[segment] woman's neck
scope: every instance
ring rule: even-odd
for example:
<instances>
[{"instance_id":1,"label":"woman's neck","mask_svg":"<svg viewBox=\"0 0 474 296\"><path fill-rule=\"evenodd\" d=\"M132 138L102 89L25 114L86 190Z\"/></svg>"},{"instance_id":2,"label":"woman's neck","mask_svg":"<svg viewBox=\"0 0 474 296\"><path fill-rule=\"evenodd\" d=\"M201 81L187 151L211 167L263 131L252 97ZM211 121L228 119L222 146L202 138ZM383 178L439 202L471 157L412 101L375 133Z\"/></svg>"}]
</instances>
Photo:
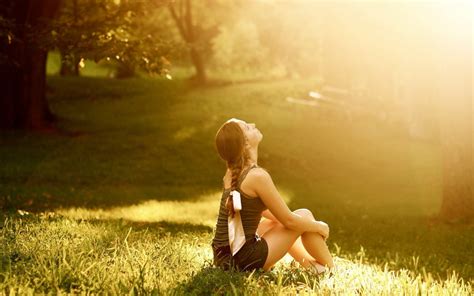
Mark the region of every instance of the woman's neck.
<instances>
[{"instance_id":1,"label":"woman's neck","mask_svg":"<svg viewBox=\"0 0 474 296\"><path fill-rule=\"evenodd\" d=\"M244 163L244 168L249 167L255 164L257 164L258 158L258 150L256 149L249 149L248 152L248 157L249 155L248 161L245 165ZM230 173L230 169L228 167L227 172L228 173Z\"/></svg>"},{"instance_id":2,"label":"woman's neck","mask_svg":"<svg viewBox=\"0 0 474 296\"><path fill-rule=\"evenodd\" d=\"M249 163L250 165L257 164L258 158L258 149L256 148L254 149L249 149L248 153L249 155Z\"/></svg>"}]
</instances>

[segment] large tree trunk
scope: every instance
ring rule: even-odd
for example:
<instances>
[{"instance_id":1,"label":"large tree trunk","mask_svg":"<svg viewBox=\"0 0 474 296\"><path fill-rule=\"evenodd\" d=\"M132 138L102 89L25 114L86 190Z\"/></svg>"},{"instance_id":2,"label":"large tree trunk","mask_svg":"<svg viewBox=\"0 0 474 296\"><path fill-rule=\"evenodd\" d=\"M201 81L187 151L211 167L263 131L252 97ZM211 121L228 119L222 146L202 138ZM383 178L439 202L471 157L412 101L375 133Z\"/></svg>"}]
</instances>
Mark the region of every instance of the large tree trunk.
<instances>
[{"instance_id":1,"label":"large tree trunk","mask_svg":"<svg viewBox=\"0 0 474 296\"><path fill-rule=\"evenodd\" d=\"M9 129L13 128L28 129L46 129L51 127L54 117L51 112L46 99L46 65L47 51L41 48L29 40L27 27L35 28L42 21L52 18L56 13L60 0L46 0L42 1L30 0L18 0L14 1L0 1L2 14L15 23L16 27L15 34L10 43L1 48L10 61L1 65L0 74L0 85L3 93L0 99L0 128Z\"/></svg>"},{"instance_id":2,"label":"large tree trunk","mask_svg":"<svg viewBox=\"0 0 474 296\"><path fill-rule=\"evenodd\" d=\"M443 196L440 214L443 219L450 222L465 221L474 221L473 172L473 125L472 118L473 104L472 49L470 26L470 8L460 5L455 7L445 7L440 13L440 34L439 47L440 53L439 68L439 94L440 106L443 171Z\"/></svg>"}]
</instances>

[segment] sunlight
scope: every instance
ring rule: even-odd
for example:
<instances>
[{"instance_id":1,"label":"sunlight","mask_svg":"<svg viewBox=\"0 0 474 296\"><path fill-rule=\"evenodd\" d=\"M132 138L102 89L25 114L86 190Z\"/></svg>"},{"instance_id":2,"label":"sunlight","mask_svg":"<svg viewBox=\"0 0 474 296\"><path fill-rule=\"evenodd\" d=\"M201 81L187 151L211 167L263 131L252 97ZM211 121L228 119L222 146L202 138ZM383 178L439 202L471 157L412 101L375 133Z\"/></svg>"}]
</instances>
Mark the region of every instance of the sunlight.
<instances>
[{"instance_id":1,"label":"sunlight","mask_svg":"<svg viewBox=\"0 0 474 296\"><path fill-rule=\"evenodd\" d=\"M339 295L352 295L356 294L373 295L380 295L385 293L396 294L409 294L416 290L419 295L431 295L444 294L449 287L457 287L459 295L469 295L471 288L470 283L464 283L455 272L449 275L447 280L443 282L433 279L432 275L425 272L424 275L417 274L406 269L396 270L389 270L386 265L382 267L378 265L357 262L356 260L348 260L335 257L335 263L338 267L336 275L332 277L328 276L323 279L320 283L320 289Z\"/></svg>"},{"instance_id":2,"label":"sunlight","mask_svg":"<svg viewBox=\"0 0 474 296\"><path fill-rule=\"evenodd\" d=\"M336 271L332 274L325 273L316 278L308 277L304 277L306 283L301 288L310 293L314 293L315 288L312 281L317 280L316 287L318 294L345 295L392 295L413 294L416 290L416 294L423 295L444 295L446 292L455 287L458 295L469 295L472 290L471 283L463 281L456 272L449 273L445 281L433 278L432 274L429 273L424 270L421 274L407 269L396 270L389 268L387 263L373 264L367 262L367 258L361 247L361 251L356 255L344 255L344 257L334 256L334 260L336 267ZM288 255L274 267L274 272L291 277L291 270L300 268Z\"/></svg>"},{"instance_id":3,"label":"sunlight","mask_svg":"<svg viewBox=\"0 0 474 296\"><path fill-rule=\"evenodd\" d=\"M186 223L197 224L214 227L221 193L217 193L201 196L195 201L161 201L151 200L138 204L129 206L117 207L110 209L95 209L77 208L61 209L56 212L64 216L76 219L124 219L136 222L158 222L162 221L178 223Z\"/></svg>"}]
</instances>

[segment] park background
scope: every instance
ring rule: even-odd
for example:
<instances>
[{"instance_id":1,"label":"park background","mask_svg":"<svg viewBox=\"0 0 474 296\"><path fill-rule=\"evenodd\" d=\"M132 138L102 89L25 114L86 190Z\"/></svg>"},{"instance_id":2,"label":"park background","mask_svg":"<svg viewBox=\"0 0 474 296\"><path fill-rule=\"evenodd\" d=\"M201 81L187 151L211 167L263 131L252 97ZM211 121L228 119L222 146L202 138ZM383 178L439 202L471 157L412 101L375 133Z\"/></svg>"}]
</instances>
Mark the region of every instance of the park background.
<instances>
[{"instance_id":1,"label":"park background","mask_svg":"<svg viewBox=\"0 0 474 296\"><path fill-rule=\"evenodd\" d=\"M434 294L471 294L474 274L472 168L472 28L473 5L468 1L204 1L62 0L24 1L0 3L0 55L2 94L0 101L0 173L1 239L0 286L2 293L66 292L154 294ZM287 257L270 272L241 273L221 271L212 267L211 243L225 167L214 149L214 136L220 125L231 116L254 122L263 134L258 163L269 171L290 208L307 208L332 228L328 243L340 270L334 275L315 275L301 269Z\"/></svg>"}]
</instances>

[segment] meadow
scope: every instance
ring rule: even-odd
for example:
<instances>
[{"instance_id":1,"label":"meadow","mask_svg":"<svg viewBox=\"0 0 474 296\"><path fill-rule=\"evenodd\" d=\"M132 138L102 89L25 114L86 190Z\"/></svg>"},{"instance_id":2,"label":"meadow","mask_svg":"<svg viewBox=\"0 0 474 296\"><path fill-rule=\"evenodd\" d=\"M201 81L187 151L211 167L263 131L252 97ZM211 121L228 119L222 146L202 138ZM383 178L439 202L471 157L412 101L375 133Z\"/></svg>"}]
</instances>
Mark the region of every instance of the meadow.
<instances>
[{"instance_id":1,"label":"meadow","mask_svg":"<svg viewBox=\"0 0 474 296\"><path fill-rule=\"evenodd\" d=\"M2 202L0 238L1 242L0 291L6 294L61 293L166 294L362 294L373 295L416 294L471 295L474 275L474 259L472 255L474 233L472 225L451 225L440 223L435 217L441 202L441 165L440 144L435 140L413 139L399 129L369 117L347 119L336 111L289 103L286 96L302 96L319 85L315 79L231 83L212 87L190 88L184 79L140 78L117 80L100 77L60 77L50 74L48 96L52 109L59 117L60 133L2 132L0 140L0 195ZM330 225L331 233L328 243L338 266L337 274L317 276L301 269L287 257L271 271L247 273L225 272L212 267L211 242L225 167L214 150L214 135L220 125L232 116L255 123L265 136L260 147L259 164L270 172L278 188L291 208L307 208Z\"/></svg>"}]
</instances>

